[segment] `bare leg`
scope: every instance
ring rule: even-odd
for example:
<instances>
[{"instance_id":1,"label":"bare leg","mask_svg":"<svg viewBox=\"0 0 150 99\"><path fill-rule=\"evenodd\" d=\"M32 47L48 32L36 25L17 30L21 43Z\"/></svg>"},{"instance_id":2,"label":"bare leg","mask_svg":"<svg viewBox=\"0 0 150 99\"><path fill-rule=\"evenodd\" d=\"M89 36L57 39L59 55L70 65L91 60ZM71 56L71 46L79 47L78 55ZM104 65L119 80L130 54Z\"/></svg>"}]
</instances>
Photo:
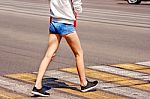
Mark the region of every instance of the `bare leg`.
<instances>
[{"instance_id":1,"label":"bare leg","mask_svg":"<svg viewBox=\"0 0 150 99\"><path fill-rule=\"evenodd\" d=\"M59 45L61 38L62 37L56 34L50 34L49 37L49 43L47 51L40 65L38 74L37 79L35 85L36 88L40 89L42 86L42 79L47 68L53 56L54 56L57 49Z\"/></svg>"},{"instance_id":2,"label":"bare leg","mask_svg":"<svg viewBox=\"0 0 150 99\"><path fill-rule=\"evenodd\" d=\"M72 33L64 36L66 40L71 48L75 56L76 61L76 65L80 80L80 84L83 86L85 86L87 83L85 75L84 61L83 58L83 51L81 47L80 41L76 32L74 33Z\"/></svg>"}]
</instances>

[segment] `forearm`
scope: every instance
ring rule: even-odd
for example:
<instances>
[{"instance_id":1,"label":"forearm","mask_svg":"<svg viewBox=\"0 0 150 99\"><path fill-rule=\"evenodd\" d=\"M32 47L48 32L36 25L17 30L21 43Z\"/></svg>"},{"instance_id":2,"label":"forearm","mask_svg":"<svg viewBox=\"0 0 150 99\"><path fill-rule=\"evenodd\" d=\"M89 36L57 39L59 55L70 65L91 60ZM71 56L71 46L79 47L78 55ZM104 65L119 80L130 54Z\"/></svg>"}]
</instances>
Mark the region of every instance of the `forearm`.
<instances>
[{"instance_id":1,"label":"forearm","mask_svg":"<svg viewBox=\"0 0 150 99\"><path fill-rule=\"evenodd\" d=\"M82 13L82 1L80 0L72 0L73 4L74 11L77 13Z\"/></svg>"}]
</instances>

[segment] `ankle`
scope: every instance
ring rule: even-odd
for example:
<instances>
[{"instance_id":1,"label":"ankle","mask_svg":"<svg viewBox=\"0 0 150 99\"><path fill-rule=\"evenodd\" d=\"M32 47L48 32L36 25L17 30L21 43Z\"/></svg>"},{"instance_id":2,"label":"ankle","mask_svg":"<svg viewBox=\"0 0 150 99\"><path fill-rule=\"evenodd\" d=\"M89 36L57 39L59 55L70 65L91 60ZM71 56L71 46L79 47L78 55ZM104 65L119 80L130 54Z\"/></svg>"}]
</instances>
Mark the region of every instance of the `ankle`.
<instances>
[{"instance_id":1,"label":"ankle","mask_svg":"<svg viewBox=\"0 0 150 99\"><path fill-rule=\"evenodd\" d=\"M34 86L38 89L41 89L43 87L40 85L36 85Z\"/></svg>"},{"instance_id":2,"label":"ankle","mask_svg":"<svg viewBox=\"0 0 150 99\"><path fill-rule=\"evenodd\" d=\"M86 86L88 82L86 81L88 80L85 81L79 85L83 86Z\"/></svg>"}]
</instances>

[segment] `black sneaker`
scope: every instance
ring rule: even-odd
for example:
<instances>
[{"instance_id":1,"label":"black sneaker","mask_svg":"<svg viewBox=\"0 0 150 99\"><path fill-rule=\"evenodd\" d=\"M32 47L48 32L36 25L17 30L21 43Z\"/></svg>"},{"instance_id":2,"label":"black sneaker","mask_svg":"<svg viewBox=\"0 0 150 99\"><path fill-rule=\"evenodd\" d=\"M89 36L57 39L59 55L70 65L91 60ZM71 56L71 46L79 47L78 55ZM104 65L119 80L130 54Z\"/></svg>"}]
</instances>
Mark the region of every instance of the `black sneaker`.
<instances>
[{"instance_id":1,"label":"black sneaker","mask_svg":"<svg viewBox=\"0 0 150 99\"><path fill-rule=\"evenodd\" d=\"M44 96L45 97L51 95L42 89L44 88L38 89L34 86L33 91L32 89L32 94L39 96Z\"/></svg>"},{"instance_id":2,"label":"black sneaker","mask_svg":"<svg viewBox=\"0 0 150 99\"><path fill-rule=\"evenodd\" d=\"M98 82L98 81L89 82L87 79L87 85L85 86L81 86L81 90L82 92L86 92L91 90L95 88L97 86Z\"/></svg>"}]
</instances>

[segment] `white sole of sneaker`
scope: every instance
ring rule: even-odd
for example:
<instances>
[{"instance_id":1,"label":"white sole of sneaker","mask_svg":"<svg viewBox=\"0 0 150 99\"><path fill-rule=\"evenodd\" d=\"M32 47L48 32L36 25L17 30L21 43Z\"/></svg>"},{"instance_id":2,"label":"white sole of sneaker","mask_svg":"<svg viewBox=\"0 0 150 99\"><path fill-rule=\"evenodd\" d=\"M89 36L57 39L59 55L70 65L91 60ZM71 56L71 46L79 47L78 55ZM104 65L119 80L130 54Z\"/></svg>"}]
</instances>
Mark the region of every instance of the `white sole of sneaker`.
<instances>
[{"instance_id":1,"label":"white sole of sneaker","mask_svg":"<svg viewBox=\"0 0 150 99\"><path fill-rule=\"evenodd\" d=\"M94 86L84 90L81 90L81 92L86 92L96 88L97 85Z\"/></svg>"},{"instance_id":2,"label":"white sole of sneaker","mask_svg":"<svg viewBox=\"0 0 150 99\"><path fill-rule=\"evenodd\" d=\"M50 95L45 95L38 92L36 92L32 91L32 94L41 96L46 97Z\"/></svg>"}]
</instances>

